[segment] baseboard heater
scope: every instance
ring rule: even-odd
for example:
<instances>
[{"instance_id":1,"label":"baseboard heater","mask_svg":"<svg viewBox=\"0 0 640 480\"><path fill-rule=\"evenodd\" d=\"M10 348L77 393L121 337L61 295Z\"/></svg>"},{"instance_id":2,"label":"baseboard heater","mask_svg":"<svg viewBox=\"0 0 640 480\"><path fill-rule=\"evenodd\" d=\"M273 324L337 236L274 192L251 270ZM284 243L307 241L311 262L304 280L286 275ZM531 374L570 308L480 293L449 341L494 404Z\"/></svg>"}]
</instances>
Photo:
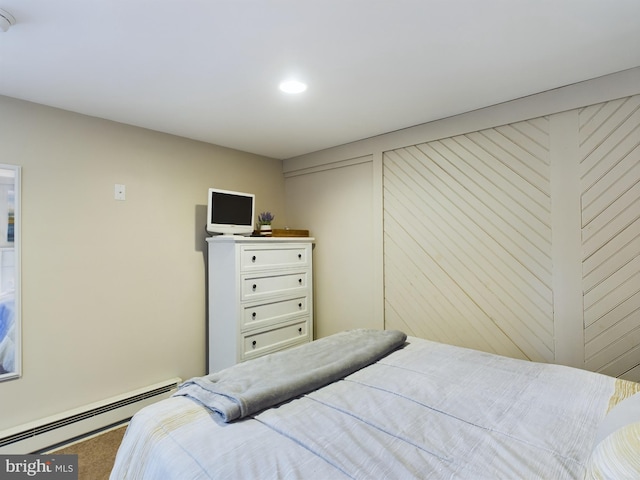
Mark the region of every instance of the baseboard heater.
<instances>
[{"instance_id":1,"label":"baseboard heater","mask_svg":"<svg viewBox=\"0 0 640 480\"><path fill-rule=\"evenodd\" d=\"M106 428L112 425L126 421L142 408L169 396L176 390L181 378L173 378L162 382L124 394L22 425L5 430L0 432L0 454L25 454L41 452L52 446L63 444L71 440L83 437Z\"/></svg>"}]
</instances>

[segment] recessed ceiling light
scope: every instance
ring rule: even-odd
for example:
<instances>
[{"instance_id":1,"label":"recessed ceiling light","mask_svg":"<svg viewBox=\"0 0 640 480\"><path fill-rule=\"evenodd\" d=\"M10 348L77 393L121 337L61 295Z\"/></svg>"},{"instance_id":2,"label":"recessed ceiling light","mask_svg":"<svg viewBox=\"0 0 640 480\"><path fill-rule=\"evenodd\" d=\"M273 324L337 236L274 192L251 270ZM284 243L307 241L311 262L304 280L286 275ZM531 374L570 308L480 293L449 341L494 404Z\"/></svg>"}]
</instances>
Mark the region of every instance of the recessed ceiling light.
<instances>
[{"instance_id":1,"label":"recessed ceiling light","mask_svg":"<svg viewBox=\"0 0 640 480\"><path fill-rule=\"evenodd\" d=\"M307 89L307 85L305 83L295 80L282 81L279 86L280 90L286 93L293 94L302 93Z\"/></svg>"}]
</instances>

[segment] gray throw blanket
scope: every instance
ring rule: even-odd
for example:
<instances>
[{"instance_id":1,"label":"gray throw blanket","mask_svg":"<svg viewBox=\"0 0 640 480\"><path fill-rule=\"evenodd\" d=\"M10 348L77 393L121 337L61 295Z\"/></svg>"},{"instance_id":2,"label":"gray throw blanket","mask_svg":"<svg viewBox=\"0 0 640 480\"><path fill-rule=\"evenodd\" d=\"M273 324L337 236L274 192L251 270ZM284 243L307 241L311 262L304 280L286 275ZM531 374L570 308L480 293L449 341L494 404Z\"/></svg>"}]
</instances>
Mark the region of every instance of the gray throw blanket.
<instances>
[{"instance_id":1,"label":"gray throw blanket","mask_svg":"<svg viewBox=\"0 0 640 480\"><path fill-rule=\"evenodd\" d=\"M262 357L201 377L194 378L183 383L173 396L187 396L221 415L225 422L248 416L338 380L378 360L404 344L407 336L402 332L391 330L384 331L360 329L339 333L301 346Z\"/></svg>"}]
</instances>

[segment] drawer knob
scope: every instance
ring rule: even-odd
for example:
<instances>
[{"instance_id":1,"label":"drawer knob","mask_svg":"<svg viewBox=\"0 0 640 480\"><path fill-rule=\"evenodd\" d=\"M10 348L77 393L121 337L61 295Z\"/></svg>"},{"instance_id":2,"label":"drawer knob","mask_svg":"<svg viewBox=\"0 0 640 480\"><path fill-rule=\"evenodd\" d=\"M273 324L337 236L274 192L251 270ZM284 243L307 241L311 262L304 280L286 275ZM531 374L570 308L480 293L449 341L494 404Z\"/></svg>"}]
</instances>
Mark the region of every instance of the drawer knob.
<instances>
[{"instance_id":1,"label":"drawer knob","mask_svg":"<svg viewBox=\"0 0 640 480\"><path fill-rule=\"evenodd\" d=\"M302 285L303 281L301 277L299 280L299 284Z\"/></svg>"},{"instance_id":2,"label":"drawer knob","mask_svg":"<svg viewBox=\"0 0 640 480\"><path fill-rule=\"evenodd\" d=\"M302 259L302 254L298 254L298 259Z\"/></svg>"},{"instance_id":3,"label":"drawer knob","mask_svg":"<svg viewBox=\"0 0 640 480\"><path fill-rule=\"evenodd\" d=\"M257 285L255 284L254 285L253 283L252 288L254 291L257 289Z\"/></svg>"},{"instance_id":4,"label":"drawer knob","mask_svg":"<svg viewBox=\"0 0 640 480\"><path fill-rule=\"evenodd\" d=\"M298 330L299 333L302 334L302 327L299 327Z\"/></svg>"},{"instance_id":5,"label":"drawer knob","mask_svg":"<svg viewBox=\"0 0 640 480\"><path fill-rule=\"evenodd\" d=\"M252 347L255 348L257 344L257 342L258 341L254 340L252 342Z\"/></svg>"},{"instance_id":6,"label":"drawer knob","mask_svg":"<svg viewBox=\"0 0 640 480\"><path fill-rule=\"evenodd\" d=\"M252 314L252 318L255 319L257 315L256 312L253 312Z\"/></svg>"},{"instance_id":7,"label":"drawer knob","mask_svg":"<svg viewBox=\"0 0 640 480\"><path fill-rule=\"evenodd\" d=\"M254 255L251 260L253 261L251 262L255 262L256 260L256 256Z\"/></svg>"},{"instance_id":8,"label":"drawer knob","mask_svg":"<svg viewBox=\"0 0 640 480\"><path fill-rule=\"evenodd\" d=\"M300 309L302 308L303 304L301 303L299 303L298 306Z\"/></svg>"}]
</instances>

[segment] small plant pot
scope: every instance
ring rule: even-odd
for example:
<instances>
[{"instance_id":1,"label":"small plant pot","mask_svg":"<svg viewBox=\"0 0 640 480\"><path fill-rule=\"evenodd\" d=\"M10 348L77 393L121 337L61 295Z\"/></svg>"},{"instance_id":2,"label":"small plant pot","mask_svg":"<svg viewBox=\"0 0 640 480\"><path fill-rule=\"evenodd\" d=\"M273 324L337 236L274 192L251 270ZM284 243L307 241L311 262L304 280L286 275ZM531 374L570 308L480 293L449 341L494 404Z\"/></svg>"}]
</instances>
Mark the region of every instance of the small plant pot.
<instances>
[{"instance_id":1,"label":"small plant pot","mask_svg":"<svg viewBox=\"0 0 640 480\"><path fill-rule=\"evenodd\" d=\"M261 225L260 228L260 232L261 236L272 236L272 226L270 225Z\"/></svg>"}]
</instances>

